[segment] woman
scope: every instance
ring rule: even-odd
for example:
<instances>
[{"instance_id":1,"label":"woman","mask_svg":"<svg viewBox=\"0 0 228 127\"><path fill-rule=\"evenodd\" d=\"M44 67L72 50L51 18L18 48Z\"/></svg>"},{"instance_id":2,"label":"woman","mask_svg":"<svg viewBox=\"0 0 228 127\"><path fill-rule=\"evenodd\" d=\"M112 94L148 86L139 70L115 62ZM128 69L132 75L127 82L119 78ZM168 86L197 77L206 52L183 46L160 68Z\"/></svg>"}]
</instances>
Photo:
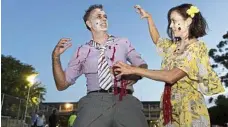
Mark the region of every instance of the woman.
<instances>
[{"instance_id":1,"label":"woman","mask_svg":"<svg viewBox=\"0 0 228 127\"><path fill-rule=\"evenodd\" d=\"M161 98L161 113L159 122L160 126L190 127L195 126L206 127L210 127L210 119L203 95L211 95L225 91L218 77L209 64L209 59L206 46L203 41L197 39L206 35L206 30L207 24L201 13L197 7L190 4L182 4L182 5L171 8L168 13L168 25L167 32L170 38L171 39L165 39L161 38L155 26L151 15L144 10L138 5L135 7L142 18L146 18L148 22L150 35L158 50L159 54L163 56L162 66L162 70L148 70L130 66L122 62L117 62L114 69L115 73L119 73L117 79L123 75L135 74L140 76L149 78L153 80L165 82L165 87L164 92Z\"/></svg>"}]
</instances>

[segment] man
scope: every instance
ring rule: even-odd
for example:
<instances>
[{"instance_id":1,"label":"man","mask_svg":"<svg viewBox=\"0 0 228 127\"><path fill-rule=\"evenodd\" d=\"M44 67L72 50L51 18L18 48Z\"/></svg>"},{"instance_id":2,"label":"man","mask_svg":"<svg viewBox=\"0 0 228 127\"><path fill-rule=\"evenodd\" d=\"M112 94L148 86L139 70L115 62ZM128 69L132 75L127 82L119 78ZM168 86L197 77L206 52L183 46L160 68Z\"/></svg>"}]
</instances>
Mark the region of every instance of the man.
<instances>
[{"instance_id":1,"label":"man","mask_svg":"<svg viewBox=\"0 0 228 127\"><path fill-rule=\"evenodd\" d=\"M45 120L43 116L44 115L43 112L39 112L38 115L38 117L36 127L44 127L45 123Z\"/></svg>"},{"instance_id":2,"label":"man","mask_svg":"<svg viewBox=\"0 0 228 127\"><path fill-rule=\"evenodd\" d=\"M128 39L111 36L107 34L108 25L107 16L104 11L102 5L92 5L87 10L83 18L87 28L92 33L92 40L78 48L68 65L65 71L62 69L60 61L60 55L67 49L72 46L70 38L63 38L59 41L52 54L53 70L54 77L56 84L57 90L63 90L75 83L76 79L84 73L87 80L87 95L80 99L77 118L74 123L73 127L117 127L148 127L145 116L142 111L142 105L140 101L132 95L133 89L132 85L141 78L133 75L127 77L123 77L117 80L112 72L112 67L117 61L130 62L134 66L138 66L147 68L147 64L145 62L135 50Z\"/></svg>"},{"instance_id":3,"label":"man","mask_svg":"<svg viewBox=\"0 0 228 127\"><path fill-rule=\"evenodd\" d=\"M32 117L31 121L32 119L32 125L30 126L35 127L36 127L37 123L38 116L37 111L33 111L32 114L31 119Z\"/></svg>"},{"instance_id":4,"label":"man","mask_svg":"<svg viewBox=\"0 0 228 127\"><path fill-rule=\"evenodd\" d=\"M73 124L77 116L76 117L76 112L74 111L73 110L68 120L68 127L73 127Z\"/></svg>"},{"instance_id":5,"label":"man","mask_svg":"<svg viewBox=\"0 0 228 127\"><path fill-rule=\"evenodd\" d=\"M56 127L57 123L56 109L54 109L51 115L50 117L49 115L49 127Z\"/></svg>"}]
</instances>

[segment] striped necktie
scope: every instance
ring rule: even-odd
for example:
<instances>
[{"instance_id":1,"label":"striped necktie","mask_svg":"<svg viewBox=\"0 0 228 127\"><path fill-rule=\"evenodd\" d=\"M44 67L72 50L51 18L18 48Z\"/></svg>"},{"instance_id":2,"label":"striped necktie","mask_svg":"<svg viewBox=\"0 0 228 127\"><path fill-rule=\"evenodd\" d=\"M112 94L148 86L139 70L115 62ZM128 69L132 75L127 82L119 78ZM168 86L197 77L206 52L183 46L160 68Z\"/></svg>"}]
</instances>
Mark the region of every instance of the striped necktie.
<instances>
[{"instance_id":1,"label":"striped necktie","mask_svg":"<svg viewBox=\"0 0 228 127\"><path fill-rule=\"evenodd\" d=\"M101 89L107 90L111 87L112 87L114 83L113 82L112 77L111 75L109 66L107 60L105 56L105 53L107 45L110 41L110 37L111 38L110 36L108 40L104 45L100 45L100 44L93 41L92 42L93 46L97 48L100 52L99 58L98 61L98 71L99 85Z\"/></svg>"}]
</instances>

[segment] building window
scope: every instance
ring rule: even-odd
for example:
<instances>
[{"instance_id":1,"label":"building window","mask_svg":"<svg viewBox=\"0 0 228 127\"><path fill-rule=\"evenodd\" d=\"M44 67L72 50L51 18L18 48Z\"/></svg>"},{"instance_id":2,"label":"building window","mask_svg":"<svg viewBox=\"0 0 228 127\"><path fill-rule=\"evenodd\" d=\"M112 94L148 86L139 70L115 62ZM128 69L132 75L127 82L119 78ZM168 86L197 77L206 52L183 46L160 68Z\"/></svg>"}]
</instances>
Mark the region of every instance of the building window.
<instances>
[{"instance_id":1,"label":"building window","mask_svg":"<svg viewBox=\"0 0 228 127\"><path fill-rule=\"evenodd\" d=\"M67 103L65 104L61 104L60 106L60 110L58 111L62 112L66 112L73 111L73 106L74 108L73 104Z\"/></svg>"}]
</instances>

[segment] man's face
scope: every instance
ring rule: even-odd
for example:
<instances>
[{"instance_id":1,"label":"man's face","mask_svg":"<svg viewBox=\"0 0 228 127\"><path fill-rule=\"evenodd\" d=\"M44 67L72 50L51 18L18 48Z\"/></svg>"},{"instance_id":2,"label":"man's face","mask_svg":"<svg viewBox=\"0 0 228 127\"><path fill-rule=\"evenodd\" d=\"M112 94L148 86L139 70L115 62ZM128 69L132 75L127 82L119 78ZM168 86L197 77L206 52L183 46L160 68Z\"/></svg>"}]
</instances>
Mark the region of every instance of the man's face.
<instances>
[{"instance_id":1,"label":"man's face","mask_svg":"<svg viewBox=\"0 0 228 127\"><path fill-rule=\"evenodd\" d=\"M184 18L178 13L179 12L173 11L170 16L171 23L169 27L171 28L172 32L174 37L178 37L185 38L188 36L188 29L189 29L188 25L187 20L182 19Z\"/></svg>"},{"instance_id":2,"label":"man's face","mask_svg":"<svg viewBox=\"0 0 228 127\"><path fill-rule=\"evenodd\" d=\"M87 24L91 29L92 30L97 31L95 32L107 31L108 29L108 23L107 16L103 10L99 9L94 9L91 13L88 21Z\"/></svg>"}]
</instances>

